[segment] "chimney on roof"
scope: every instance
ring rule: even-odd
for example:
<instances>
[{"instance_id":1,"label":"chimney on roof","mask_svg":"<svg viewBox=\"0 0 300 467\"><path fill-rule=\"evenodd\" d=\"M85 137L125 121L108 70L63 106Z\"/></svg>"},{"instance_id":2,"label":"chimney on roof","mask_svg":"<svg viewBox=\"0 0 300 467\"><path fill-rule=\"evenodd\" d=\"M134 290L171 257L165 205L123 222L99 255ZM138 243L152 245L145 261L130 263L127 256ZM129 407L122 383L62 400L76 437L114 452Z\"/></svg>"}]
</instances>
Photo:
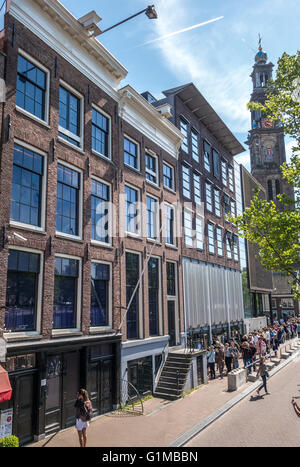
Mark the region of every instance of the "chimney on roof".
<instances>
[{"instance_id":1,"label":"chimney on roof","mask_svg":"<svg viewBox=\"0 0 300 467\"><path fill-rule=\"evenodd\" d=\"M78 19L78 22L82 25L85 30L91 32L91 36L96 36L100 34L101 30L97 24L98 23L103 19L93 10L90 12Z\"/></svg>"}]
</instances>

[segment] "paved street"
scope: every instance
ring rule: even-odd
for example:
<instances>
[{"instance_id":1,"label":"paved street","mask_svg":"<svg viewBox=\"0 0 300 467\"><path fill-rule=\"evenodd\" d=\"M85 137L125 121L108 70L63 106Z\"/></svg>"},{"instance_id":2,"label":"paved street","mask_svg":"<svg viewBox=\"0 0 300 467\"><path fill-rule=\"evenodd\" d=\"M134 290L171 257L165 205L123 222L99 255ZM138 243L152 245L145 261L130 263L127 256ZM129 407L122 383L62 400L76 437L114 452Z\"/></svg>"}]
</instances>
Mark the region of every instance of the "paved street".
<instances>
[{"instance_id":1,"label":"paved street","mask_svg":"<svg viewBox=\"0 0 300 467\"><path fill-rule=\"evenodd\" d=\"M271 378L268 383L268 389L271 394L258 399L255 391L239 403L223 416L207 428L185 445L185 447L210 447L215 446L224 447L235 446L244 447L262 446L271 447L300 447L300 418L298 418L291 404L291 397L296 396L300 397L300 357L297 358ZM264 395L264 390L262 390L260 395ZM300 398L297 403L300 405Z\"/></svg>"}]
</instances>

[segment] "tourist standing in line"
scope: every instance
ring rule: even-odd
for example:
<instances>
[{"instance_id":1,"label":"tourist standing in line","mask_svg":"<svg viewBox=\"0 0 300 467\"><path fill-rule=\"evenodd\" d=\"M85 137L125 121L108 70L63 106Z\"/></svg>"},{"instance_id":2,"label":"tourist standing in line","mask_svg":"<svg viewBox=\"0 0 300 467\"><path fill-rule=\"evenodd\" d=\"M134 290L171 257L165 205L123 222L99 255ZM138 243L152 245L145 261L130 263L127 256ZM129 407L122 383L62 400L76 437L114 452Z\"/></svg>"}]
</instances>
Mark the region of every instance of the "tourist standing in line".
<instances>
[{"instance_id":1,"label":"tourist standing in line","mask_svg":"<svg viewBox=\"0 0 300 467\"><path fill-rule=\"evenodd\" d=\"M210 346L210 349L207 355L208 357L208 364L210 371L210 375L211 379L215 379L215 361L216 353L213 346Z\"/></svg>"},{"instance_id":2,"label":"tourist standing in line","mask_svg":"<svg viewBox=\"0 0 300 467\"><path fill-rule=\"evenodd\" d=\"M224 365L225 361L224 347L222 344L218 350L217 349L216 356L216 363L218 368L219 374L220 377L223 378Z\"/></svg>"},{"instance_id":3,"label":"tourist standing in line","mask_svg":"<svg viewBox=\"0 0 300 467\"><path fill-rule=\"evenodd\" d=\"M231 370L232 360L232 352L231 348L227 342L225 345L224 351L225 359L225 363L227 371L227 375Z\"/></svg>"}]
</instances>

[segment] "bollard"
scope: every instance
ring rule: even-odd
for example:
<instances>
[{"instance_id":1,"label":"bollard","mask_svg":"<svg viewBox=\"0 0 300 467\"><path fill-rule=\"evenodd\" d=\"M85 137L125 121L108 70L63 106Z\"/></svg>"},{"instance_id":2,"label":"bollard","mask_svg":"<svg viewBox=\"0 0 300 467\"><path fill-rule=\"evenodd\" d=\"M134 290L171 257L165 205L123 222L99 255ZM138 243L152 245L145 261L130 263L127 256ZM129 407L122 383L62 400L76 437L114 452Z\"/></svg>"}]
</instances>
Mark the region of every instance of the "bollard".
<instances>
[{"instance_id":1,"label":"bollard","mask_svg":"<svg viewBox=\"0 0 300 467\"><path fill-rule=\"evenodd\" d=\"M247 370L245 369L234 369L227 375L228 381L228 390L229 392L237 390L239 387L246 383L247 377Z\"/></svg>"}]
</instances>

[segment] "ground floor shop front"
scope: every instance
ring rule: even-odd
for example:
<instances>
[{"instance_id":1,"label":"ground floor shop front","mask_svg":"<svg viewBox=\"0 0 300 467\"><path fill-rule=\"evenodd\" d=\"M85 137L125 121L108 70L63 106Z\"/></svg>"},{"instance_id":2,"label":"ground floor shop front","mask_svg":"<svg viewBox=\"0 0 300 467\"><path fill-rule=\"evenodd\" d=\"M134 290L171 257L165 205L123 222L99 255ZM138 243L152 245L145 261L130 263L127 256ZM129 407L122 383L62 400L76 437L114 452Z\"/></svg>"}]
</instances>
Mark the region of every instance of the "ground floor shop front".
<instances>
[{"instance_id":1,"label":"ground floor shop front","mask_svg":"<svg viewBox=\"0 0 300 467\"><path fill-rule=\"evenodd\" d=\"M30 345L19 349L9 346L6 361L3 365L8 372L12 388L12 400L0 403L0 415L10 409L12 413L11 433L18 436L21 445L37 440L75 424L74 407L77 392L82 387L87 388L93 407L93 416L99 415L112 410L118 406L119 402L120 372L120 336L100 339L83 340L79 343L61 342L43 344L43 348L37 345Z\"/></svg>"}]
</instances>

